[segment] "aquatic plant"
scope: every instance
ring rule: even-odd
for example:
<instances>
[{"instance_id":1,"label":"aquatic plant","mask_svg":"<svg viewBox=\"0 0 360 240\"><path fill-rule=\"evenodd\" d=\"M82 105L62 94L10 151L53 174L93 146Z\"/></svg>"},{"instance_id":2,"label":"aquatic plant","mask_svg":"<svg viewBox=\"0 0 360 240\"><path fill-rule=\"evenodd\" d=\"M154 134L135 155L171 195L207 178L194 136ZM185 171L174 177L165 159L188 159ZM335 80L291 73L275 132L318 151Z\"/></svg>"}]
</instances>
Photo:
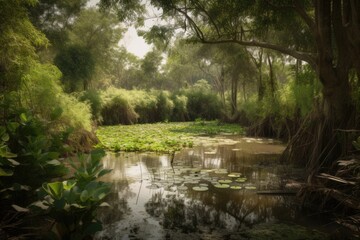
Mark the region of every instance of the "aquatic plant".
<instances>
[{"instance_id":1,"label":"aquatic plant","mask_svg":"<svg viewBox=\"0 0 360 240\"><path fill-rule=\"evenodd\" d=\"M99 127L96 133L100 141L99 146L114 151L136 151L173 152L188 147L193 147L196 136L206 134L207 129L212 129L211 132L224 133L240 134L244 131L240 126L233 124L218 125L214 120L213 122L205 122L205 125L194 124L190 122L182 123L167 123L145 124L141 124L125 126L123 125Z\"/></svg>"}]
</instances>

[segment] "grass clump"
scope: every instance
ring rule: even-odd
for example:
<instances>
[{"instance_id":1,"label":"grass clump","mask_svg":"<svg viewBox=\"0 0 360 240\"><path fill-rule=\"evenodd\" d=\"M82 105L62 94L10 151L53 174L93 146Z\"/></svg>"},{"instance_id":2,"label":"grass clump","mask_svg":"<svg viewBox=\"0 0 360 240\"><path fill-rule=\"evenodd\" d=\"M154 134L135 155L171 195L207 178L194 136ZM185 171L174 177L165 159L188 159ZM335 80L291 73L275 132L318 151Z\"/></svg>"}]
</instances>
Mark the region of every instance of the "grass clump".
<instances>
[{"instance_id":1,"label":"grass clump","mask_svg":"<svg viewBox=\"0 0 360 240\"><path fill-rule=\"evenodd\" d=\"M200 135L218 134L222 133L235 134L242 134L243 130L239 125L231 124L227 124L219 125L216 121L206 122L204 121L200 123L195 122L171 123L166 123L146 124L107 126L99 127L96 133L100 141L100 146L112 151L140 151L169 152L176 151L186 147L193 147L195 138Z\"/></svg>"}]
</instances>

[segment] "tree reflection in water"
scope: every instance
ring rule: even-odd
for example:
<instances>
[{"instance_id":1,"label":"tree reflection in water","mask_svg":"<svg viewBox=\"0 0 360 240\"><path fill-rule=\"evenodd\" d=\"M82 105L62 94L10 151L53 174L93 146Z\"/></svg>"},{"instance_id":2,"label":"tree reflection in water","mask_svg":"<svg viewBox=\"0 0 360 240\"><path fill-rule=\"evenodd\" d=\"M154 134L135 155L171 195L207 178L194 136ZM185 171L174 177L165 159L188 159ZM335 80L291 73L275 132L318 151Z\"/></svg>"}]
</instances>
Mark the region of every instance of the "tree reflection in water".
<instances>
[{"instance_id":1,"label":"tree reflection in water","mask_svg":"<svg viewBox=\"0 0 360 240\"><path fill-rule=\"evenodd\" d=\"M171 166L169 157L165 155L129 153L111 154L104 160L104 167L115 169L102 180L114 183L113 192L107 199L112 207L101 212L100 217L105 224L105 228L103 232L97 235L97 239L222 239L231 237L235 239L246 239L244 232L251 228L256 228L259 224L279 222L295 222L299 219L307 219L298 211L292 197L286 196L271 196L257 195L255 191L243 189L239 190L215 188L210 181L199 177L200 173L194 173L194 168L203 169L225 169L229 172L239 172L248 179L245 184L233 183L242 186L251 184L261 190L274 188L282 186L281 167L277 162L277 157L283 148L283 146L260 140L241 139L236 143L232 140L231 145L221 145L222 139L212 139L220 143L216 145L206 145L184 150L175 155L175 166ZM196 177L200 183L208 184L209 191L204 192L193 191L192 187L197 184L186 183L191 175ZM206 177L230 178L225 174L209 173ZM178 186L187 186L189 190L177 191Z\"/></svg>"}]
</instances>

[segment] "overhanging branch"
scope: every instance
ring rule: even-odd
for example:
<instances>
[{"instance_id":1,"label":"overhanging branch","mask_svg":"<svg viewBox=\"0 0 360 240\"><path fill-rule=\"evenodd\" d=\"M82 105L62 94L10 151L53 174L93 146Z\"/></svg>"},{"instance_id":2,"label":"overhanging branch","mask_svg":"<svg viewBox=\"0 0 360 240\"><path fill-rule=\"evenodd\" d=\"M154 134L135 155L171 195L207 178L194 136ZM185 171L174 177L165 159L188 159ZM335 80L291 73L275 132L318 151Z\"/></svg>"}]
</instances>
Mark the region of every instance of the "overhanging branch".
<instances>
[{"instance_id":1,"label":"overhanging branch","mask_svg":"<svg viewBox=\"0 0 360 240\"><path fill-rule=\"evenodd\" d=\"M200 38L199 41L205 44L213 44L230 43L234 43L239 44L243 46L254 47L259 47L277 51L284 54L291 56L295 58L306 62L312 66L315 70L316 63L315 58L312 53L307 53L301 52L287 48L277 45L265 42L253 41L255 40L249 41L243 41L235 39L213 40L206 39L204 38Z\"/></svg>"}]
</instances>

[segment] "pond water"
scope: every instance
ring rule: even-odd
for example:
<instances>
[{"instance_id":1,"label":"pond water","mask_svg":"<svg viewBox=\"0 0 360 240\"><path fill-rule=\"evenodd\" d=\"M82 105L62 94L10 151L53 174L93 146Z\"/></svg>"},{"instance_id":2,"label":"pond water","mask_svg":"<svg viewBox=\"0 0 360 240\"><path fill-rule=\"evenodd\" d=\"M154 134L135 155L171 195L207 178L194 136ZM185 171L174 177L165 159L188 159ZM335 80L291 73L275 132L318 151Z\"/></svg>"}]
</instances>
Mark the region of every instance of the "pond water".
<instances>
[{"instance_id":1,"label":"pond water","mask_svg":"<svg viewBox=\"0 0 360 240\"><path fill-rule=\"evenodd\" d=\"M113 182L113 191L107 200L111 207L101 209L99 218L104 222L104 230L97 235L96 239L325 239L324 234L317 231L330 228L324 222L315 215L310 216L301 212L292 192L294 188L298 187L298 181L302 181L303 171L279 164L278 157L284 149L284 145L272 139L243 138L231 136L218 136L211 138L203 137L198 139L200 143L195 147L177 152L174 157L170 155L157 155L153 153L109 153L103 160L104 166L114 170L101 180ZM279 194L268 194L275 190Z\"/></svg>"}]
</instances>

